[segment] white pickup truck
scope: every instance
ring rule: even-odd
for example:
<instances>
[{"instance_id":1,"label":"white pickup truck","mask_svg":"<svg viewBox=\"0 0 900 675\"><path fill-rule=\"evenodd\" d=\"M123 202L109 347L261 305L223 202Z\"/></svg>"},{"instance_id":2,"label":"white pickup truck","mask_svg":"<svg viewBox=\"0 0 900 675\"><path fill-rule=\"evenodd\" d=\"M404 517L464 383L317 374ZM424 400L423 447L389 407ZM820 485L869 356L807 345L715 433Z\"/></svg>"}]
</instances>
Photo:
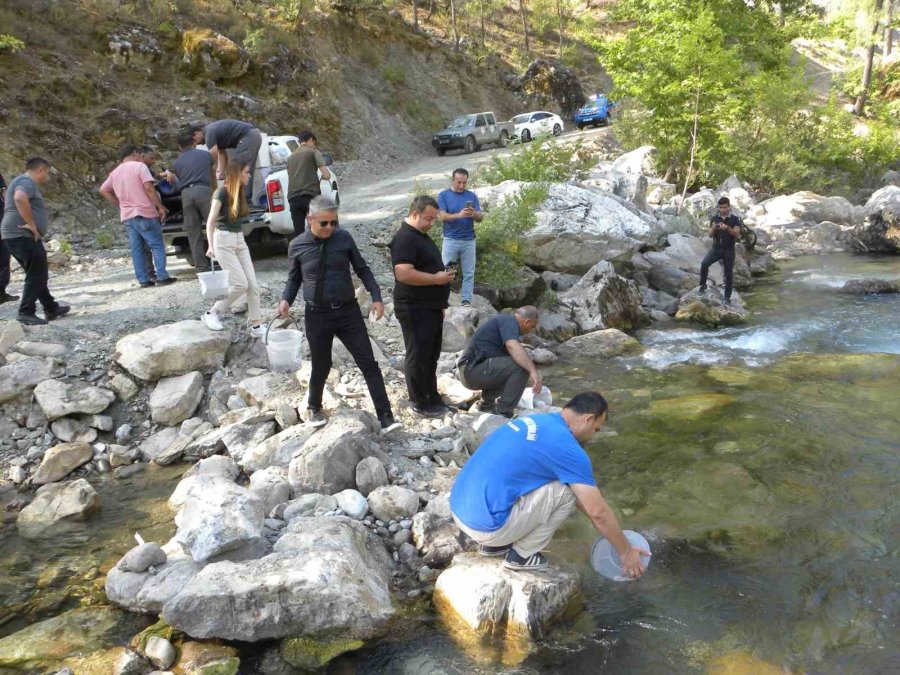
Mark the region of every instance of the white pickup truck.
<instances>
[{"instance_id":1,"label":"white pickup truck","mask_svg":"<svg viewBox=\"0 0 900 675\"><path fill-rule=\"evenodd\" d=\"M266 241L293 234L293 225L287 200L288 189L287 160L291 153L299 147L299 138L293 135L268 136L262 133L262 142L257 160L255 180L257 184L254 193L261 195L257 203L250 205L250 214L243 228L245 236L249 242ZM161 184L159 188L163 203L169 211L169 216L163 226L163 234L168 252L190 259L190 252L187 235L183 226L180 191L172 190ZM331 171L331 179L320 181L321 193L339 202L338 184L337 179ZM331 155L322 153L327 165L332 163ZM265 181L265 189L261 190L261 181Z\"/></svg>"}]
</instances>

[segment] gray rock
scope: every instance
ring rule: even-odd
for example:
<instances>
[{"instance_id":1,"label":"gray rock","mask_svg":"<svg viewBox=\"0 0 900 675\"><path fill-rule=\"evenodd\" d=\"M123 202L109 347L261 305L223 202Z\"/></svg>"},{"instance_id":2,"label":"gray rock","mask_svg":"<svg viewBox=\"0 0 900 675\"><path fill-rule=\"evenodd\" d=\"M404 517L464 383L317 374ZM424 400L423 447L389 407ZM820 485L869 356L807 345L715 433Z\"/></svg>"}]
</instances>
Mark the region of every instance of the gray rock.
<instances>
[{"instance_id":1,"label":"gray rock","mask_svg":"<svg viewBox=\"0 0 900 675\"><path fill-rule=\"evenodd\" d=\"M678 311L675 317L677 321L690 322L712 327L740 325L747 322L749 314L737 292L733 293L730 306L725 306L723 297L718 288L710 287L704 296L700 296L697 288L681 298Z\"/></svg>"},{"instance_id":2,"label":"gray rock","mask_svg":"<svg viewBox=\"0 0 900 675\"><path fill-rule=\"evenodd\" d=\"M417 513L419 509L419 498L417 492L398 486L384 486L375 489L368 496L369 508L378 519L386 521L410 517Z\"/></svg>"},{"instance_id":3,"label":"gray rock","mask_svg":"<svg viewBox=\"0 0 900 675\"><path fill-rule=\"evenodd\" d=\"M91 485L83 478L74 481L45 485L37 490L34 500L18 514L17 526L21 535L27 538L41 538L49 527L61 521L83 521L100 509L100 497Z\"/></svg>"},{"instance_id":4,"label":"gray rock","mask_svg":"<svg viewBox=\"0 0 900 675\"><path fill-rule=\"evenodd\" d=\"M388 484L387 471L385 471L384 466L377 457L367 457L356 464L356 487L364 497L368 497L370 492L375 489Z\"/></svg>"},{"instance_id":5,"label":"gray rock","mask_svg":"<svg viewBox=\"0 0 900 675\"><path fill-rule=\"evenodd\" d=\"M372 427L358 417L349 412L333 415L327 425L309 439L290 462L289 469L289 480L295 493L316 492L332 494L348 488L355 488L356 467L362 459L372 454L371 445Z\"/></svg>"},{"instance_id":6,"label":"gray rock","mask_svg":"<svg viewBox=\"0 0 900 675\"><path fill-rule=\"evenodd\" d=\"M149 400L151 416L156 424L175 425L189 418L195 411L203 396L203 376L197 370L177 376L163 378L157 384Z\"/></svg>"},{"instance_id":7,"label":"gray rock","mask_svg":"<svg viewBox=\"0 0 900 675\"><path fill-rule=\"evenodd\" d=\"M244 379L237 386L237 392L248 404L255 405L262 409L268 409L273 407L274 400L280 396L293 395L298 398L302 395L302 391L297 381L292 374L278 373L267 373Z\"/></svg>"},{"instance_id":8,"label":"gray rock","mask_svg":"<svg viewBox=\"0 0 900 675\"><path fill-rule=\"evenodd\" d=\"M303 449L307 442L319 430L301 425L294 425L280 432L249 448L242 454L241 465L249 472L258 471L271 467L287 467L295 455Z\"/></svg>"},{"instance_id":9,"label":"gray rock","mask_svg":"<svg viewBox=\"0 0 900 675\"><path fill-rule=\"evenodd\" d=\"M153 461L158 456L165 451L180 438L178 427L167 427L148 437L139 445L138 449L142 458L146 461Z\"/></svg>"},{"instance_id":10,"label":"gray rock","mask_svg":"<svg viewBox=\"0 0 900 675\"><path fill-rule=\"evenodd\" d=\"M846 282L840 291L843 293L857 295L883 294L900 293L900 283L878 279L855 279Z\"/></svg>"},{"instance_id":11,"label":"gray rock","mask_svg":"<svg viewBox=\"0 0 900 675\"><path fill-rule=\"evenodd\" d=\"M5 356L13 346L21 340L26 335L22 324L14 320L0 321L0 356Z\"/></svg>"},{"instance_id":12,"label":"gray rock","mask_svg":"<svg viewBox=\"0 0 900 675\"><path fill-rule=\"evenodd\" d=\"M269 514L279 504L289 501L291 494L291 488L287 478L287 469L273 466L253 473L250 477L249 491L262 499L265 514Z\"/></svg>"},{"instance_id":13,"label":"gray rock","mask_svg":"<svg viewBox=\"0 0 900 675\"><path fill-rule=\"evenodd\" d=\"M103 431L109 432L112 431L114 424L113 418L108 415L84 415L80 417L81 421L90 427Z\"/></svg>"},{"instance_id":14,"label":"gray rock","mask_svg":"<svg viewBox=\"0 0 900 675\"><path fill-rule=\"evenodd\" d=\"M132 429L131 425L127 424L121 424L116 430L115 435L117 443L121 444L125 442L129 437Z\"/></svg>"},{"instance_id":15,"label":"gray rock","mask_svg":"<svg viewBox=\"0 0 900 675\"><path fill-rule=\"evenodd\" d=\"M639 341L619 330L610 328L611 329L593 331L573 338L560 345L557 349L563 358L574 359L588 357L610 358L615 356L639 354L645 349Z\"/></svg>"},{"instance_id":16,"label":"gray rock","mask_svg":"<svg viewBox=\"0 0 900 675\"><path fill-rule=\"evenodd\" d=\"M199 428L208 423L202 417L192 417L183 421L180 426L179 431L180 435L189 437Z\"/></svg>"},{"instance_id":17,"label":"gray rock","mask_svg":"<svg viewBox=\"0 0 900 675\"><path fill-rule=\"evenodd\" d=\"M221 455L215 455L199 461L184 474L183 478L194 476L222 477L234 482L240 474L240 469L236 463L229 457Z\"/></svg>"},{"instance_id":18,"label":"gray rock","mask_svg":"<svg viewBox=\"0 0 900 675\"><path fill-rule=\"evenodd\" d=\"M21 485L27 480L28 474L22 466L11 466L8 471L7 476L9 481L16 485Z\"/></svg>"},{"instance_id":19,"label":"gray rock","mask_svg":"<svg viewBox=\"0 0 900 675\"><path fill-rule=\"evenodd\" d=\"M552 352L547 349L539 348L532 350L531 355L532 361L539 366L547 366L555 364L558 360L558 357Z\"/></svg>"},{"instance_id":20,"label":"gray rock","mask_svg":"<svg viewBox=\"0 0 900 675\"><path fill-rule=\"evenodd\" d=\"M473 307L451 307L446 310L443 323L442 342L442 351L449 352L458 352L465 348L479 324L482 317L478 310Z\"/></svg>"},{"instance_id":21,"label":"gray rock","mask_svg":"<svg viewBox=\"0 0 900 675\"><path fill-rule=\"evenodd\" d=\"M139 391L139 386L126 376L122 374L117 374L109 381L109 386L115 393L121 401L126 402L135 396Z\"/></svg>"},{"instance_id":22,"label":"gray rock","mask_svg":"<svg viewBox=\"0 0 900 675\"><path fill-rule=\"evenodd\" d=\"M211 434L215 434L217 438L222 434L213 428L209 422L201 422L200 425L195 427L188 436L184 434L184 424L180 428L180 432L169 447L158 453L152 460L159 465L168 465L182 458L188 449L191 449L196 455L207 456L197 452L201 441ZM214 446L218 448L218 442Z\"/></svg>"},{"instance_id":23,"label":"gray rock","mask_svg":"<svg viewBox=\"0 0 900 675\"><path fill-rule=\"evenodd\" d=\"M31 480L34 485L42 485L60 480L76 469L90 461L93 457L93 450L87 442L76 442L59 444L49 449L45 454L41 464Z\"/></svg>"},{"instance_id":24,"label":"gray rock","mask_svg":"<svg viewBox=\"0 0 900 675\"><path fill-rule=\"evenodd\" d=\"M15 352L28 356L48 357L57 358L64 357L68 353L68 349L65 345L54 343L35 342L22 340L16 343L14 347Z\"/></svg>"},{"instance_id":25,"label":"gray rock","mask_svg":"<svg viewBox=\"0 0 900 675\"><path fill-rule=\"evenodd\" d=\"M557 312L539 312L539 319L540 321L537 330L537 334L542 338L559 342L563 342L577 334L579 329L575 322L570 319L568 315Z\"/></svg>"},{"instance_id":26,"label":"gray rock","mask_svg":"<svg viewBox=\"0 0 900 675\"><path fill-rule=\"evenodd\" d=\"M584 333L605 328L615 328L626 330L641 327L649 322L641 306L641 297L634 283L616 274L614 267L609 262L601 261L596 264L579 282L568 291L560 296L560 302L572 310L572 317Z\"/></svg>"},{"instance_id":27,"label":"gray rock","mask_svg":"<svg viewBox=\"0 0 900 675\"><path fill-rule=\"evenodd\" d=\"M300 518L291 521L276 544L273 553L263 558L238 564L216 563L207 566L164 606L162 614L168 624L196 638L216 638L254 642L292 635L339 635L344 639L366 639L380 634L395 612L390 596L390 561L383 544L369 532L363 524L344 517L326 519Z\"/></svg>"},{"instance_id":28,"label":"gray rock","mask_svg":"<svg viewBox=\"0 0 900 675\"><path fill-rule=\"evenodd\" d=\"M257 446L264 441L275 434L276 425L273 420L254 424L249 423L233 424L223 428L222 440L230 455L239 464L243 464L243 459L248 450Z\"/></svg>"},{"instance_id":29,"label":"gray rock","mask_svg":"<svg viewBox=\"0 0 900 675\"><path fill-rule=\"evenodd\" d=\"M132 612L147 614L158 614L165 603L179 593L191 579L202 569L203 565L197 564L188 556L183 555L174 558L170 556L167 562L156 568L154 573L146 572L140 573L120 571L116 568L111 569L107 575L105 586L105 593L109 601Z\"/></svg>"},{"instance_id":30,"label":"gray rock","mask_svg":"<svg viewBox=\"0 0 900 675\"><path fill-rule=\"evenodd\" d=\"M503 416L487 413L480 413L473 424L472 429L474 433L474 440L473 445L477 448L484 440L491 433L502 426L508 423L510 420Z\"/></svg>"},{"instance_id":31,"label":"gray rock","mask_svg":"<svg viewBox=\"0 0 900 675\"><path fill-rule=\"evenodd\" d=\"M275 421L282 430L286 430L296 425L299 421L299 416L296 408L287 400L283 398L274 400L273 407L275 414Z\"/></svg>"},{"instance_id":32,"label":"gray rock","mask_svg":"<svg viewBox=\"0 0 900 675\"><path fill-rule=\"evenodd\" d=\"M37 402L49 420L52 421L64 416L79 413L91 414L103 412L115 399L115 395L111 391L91 386L78 382L66 383L59 380L52 379L43 381L35 387L34 394Z\"/></svg>"},{"instance_id":33,"label":"gray rock","mask_svg":"<svg viewBox=\"0 0 900 675\"><path fill-rule=\"evenodd\" d=\"M416 514L413 518L411 534L413 542L422 555L425 564L434 567L444 567L459 553L463 551L462 536L451 516L427 511Z\"/></svg>"},{"instance_id":34,"label":"gray rock","mask_svg":"<svg viewBox=\"0 0 900 675\"><path fill-rule=\"evenodd\" d=\"M155 667L162 669L167 669L174 664L177 655L174 646L166 639L155 635L148 638L144 651L146 656Z\"/></svg>"},{"instance_id":35,"label":"gray rock","mask_svg":"<svg viewBox=\"0 0 900 675\"><path fill-rule=\"evenodd\" d=\"M244 399L237 395L234 394L229 396L226 402L226 406L229 411L234 411L249 407Z\"/></svg>"},{"instance_id":36,"label":"gray rock","mask_svg":"<svg viewBox=\"0 0 900 675\"><path fill-rule=\"evenodd\" d=\"M156 542L148 542L136 546L127 552L119 561L116 566L117 569L124 572L144 572L152 566L158 566L167 562L167 555Z\"/></svg>"},{"instance_id":37,"label":"gray rock","mask_svg":"<svg viewBox=\"0 0 900 675\"><path fill-rule=\"evenodd\" d=\"M500 560L481 558L474 554L462 554L455 558L452 565L438 577L435 587L435 603L441 614L449 614L448 620L461 620L476 634L485 635L504 628L508 639L523 635L537 639L546 635L549 625L564 612L578 592L578 577L575 572L555 567L551 567L538 573L507 570L502 567Z\"/></svg>"},{"instance_id":38,"label":"gray rock","mask_svg":"<svg viewBox=\"0 0 900 675\"><path fill-rule=\"evenodd\" d=\"M113 675L147 675L151 670L153 666L141 655L133 651L126 649L116 663L114 668Z\"/></svg>"},{"instance_id":39,"label":"gray rock","mask_svg":"<svg viewBox=\"0 0 900 675\"><path fill-rule=\"evenodd\" d=\"M392 537L392 541L394 548L398 548L402 545L412 543L412 534L410 530L404 529L400 529L394 533Z\"/></svg>"},{"instance_id":40,"label":"gray rock","mask_svg":"<svg viewBox=\"0 0 900 675\"><path fill-rule=\"evenodd\" d=\"M357 520L361 520L366 514L368 510L368 503L366 497L356 490L352 489L346 489L334 495L339 509L348 516Z\"/></svg>"},{"instance_id":41,"label":"gray rock","mask_svg":"<svg viewBox=\"0 0 900 675\"><path fill-rule=\"evenodd\" d=\"M76 442L93 443L97 438L97 433L96 429L91 428L84 424L80 421L69 417L64 417L51 422L51 432L60 440L66 442Z\"/></svg>"},{"instance_id":42,"label":"gray rock","mask_svg":"<svg viewBox=\"0 0 900 675\"><path fill-rule=\"evenodd\" d=\"M50 378L62 374L62 369L54 360L36 357L26 357L0 367L0 403L5 403L19 397L30 394L36 385Z\"/></svg>"},{"instance_id":43,"label":"gray rock","mask_svg":"<svg viewBox=\"0 0 900 675\"><path fill-rule=\"evenodd\" d=\"M763 224L788 223L798 221L817 223L827 221L841 225L855 225L861 223L864 218L864 208L853 205L843 197L829 197L821 196L809 191L803 191L788 195L782 195L764 201L760 204L764 210L764 214L758 221Z\"/></svg>"},{"instance_id":44,"label":"gray rock","mask_svg":"<svg viewBox=\"0 0 900 675\"><path fill-rule=\"evenodd\" d=\"M166 376L179 375L192 371L212 372L223 365L225 353L230 344L229 335L223 331L209 331L200 320L189 320L159 326L122 338L117 342L113 358L131 374L143 380L154 381Z\"/></svg>"},{"instance_id":45,"label":"gray rock","mask_svg":"<svg viewBox=\"0 0 900 675\"><path fill-rule=\"evenodd\" d=\"M557 293L560 293L568 290L578 282L582 278L578 275L566 274L549 271L545 271L541 275L545 282L547 288Z\"/></svg>"}]
</instances>

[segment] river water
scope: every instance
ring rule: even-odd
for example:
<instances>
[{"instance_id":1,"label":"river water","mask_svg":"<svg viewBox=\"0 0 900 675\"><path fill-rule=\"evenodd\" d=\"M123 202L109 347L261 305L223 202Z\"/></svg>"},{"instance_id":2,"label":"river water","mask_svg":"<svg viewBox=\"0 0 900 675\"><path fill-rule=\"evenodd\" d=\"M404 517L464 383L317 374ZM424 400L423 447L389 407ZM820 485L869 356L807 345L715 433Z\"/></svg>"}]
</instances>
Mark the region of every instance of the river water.
<instances>
[{"instance_id":1,"label":"river water","mask_svg":"<svg viewBox=\"0 0 900 675\"><path fill-rule=\"evenodd\" d=\"M869 277L900 279L900 258L832 256L804 258L782 264L780 272L745 295L754 319L748 327L701 331L675 325L638 334L648 352L630 359L557 366L544 374L559 400L588 388L602 391L612 405L608 426L588 447L599 484L625 527L645 533L654 551L650 568L641 582L618 584L597 578L588 565L588 552L596 535L584 516L575 513L551 542L550 560L576 567L583 577L582 612L529 651L505 652L496 644L462 642L445 631L426 601L411 609L391 636L331 663L328 672L434 674L641 673L896 672L900 657L900 617L898 488L900 443L900 296L856 297L835 292L847 279ZM125 481L105 480L99 485L104 509L82 530L32 542L9 531L0 538L0 637L72 608L102 600L103 574L132 544L135 529L148 540L166 541L175 527L165 503L183 467L155 468ZM105 636L108 646L121 645L139 628L123 614L122 633ZM249 653L240 673L260 672Z\"/></svg>"},{"instance_id":2,"label":"river water","mask_svg":"<svg viewBox=\"0 0 900 675\"><path fill-rule=\"evenodd\" d=\"M640 582L619 584L597 578L587 563L594 530L581 514L574 514L551 543L550 556L581 569L585 613L527 654L501 655L493 645L465 646L446 634L426 610L405 633L333 664L332 672L433 674L468 673L756 673L792 671L858 673L897 672L900 661L900 618L898 486L900 479L900 296L863 297L839 295L836 291L847 279L870 277L900 279L900 258L808 257L782 264L779 274L745 295L754 318L748 327L709 331L678 327L645 331L637 337L650 348L641 358L556 367L545 378L561 399L588 388L602 390L612 405L608 428L589 447L599 485L626 527L646 534L655 552L649 570Z\"/></svg>"}]
</instances>

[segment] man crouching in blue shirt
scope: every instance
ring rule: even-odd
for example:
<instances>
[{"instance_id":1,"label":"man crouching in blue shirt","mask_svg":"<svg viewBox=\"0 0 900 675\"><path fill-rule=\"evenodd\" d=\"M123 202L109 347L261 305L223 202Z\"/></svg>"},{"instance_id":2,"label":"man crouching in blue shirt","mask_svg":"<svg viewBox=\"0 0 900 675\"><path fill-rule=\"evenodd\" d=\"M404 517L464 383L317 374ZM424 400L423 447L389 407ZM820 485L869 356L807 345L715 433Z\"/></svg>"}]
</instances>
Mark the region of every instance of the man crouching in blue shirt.
<instances>
[{"instance_id":1,"label":"man crouching in blue shirt","mask_svg":"<svg viewBox=\"0 0 900 675\"><path fill-rule=\"evenodd\" d=\"M588 516L600 534L606 537L619 554L626 575L639 579L644 570L639 557L650 553L635 548L627 541L614 514L597 488L590 461L583 447L603 426L607 418L608 404L600 393L587 392L576 395L560 412L515 419L489 435L459 473L451 492L450 505L457 526L480 545L479 553L488 556L505 555L503 566L515 570L536 570L548 567L547 559L540 552L551 540L556 530L576 506Z\"/></svg>"}]
</instances>

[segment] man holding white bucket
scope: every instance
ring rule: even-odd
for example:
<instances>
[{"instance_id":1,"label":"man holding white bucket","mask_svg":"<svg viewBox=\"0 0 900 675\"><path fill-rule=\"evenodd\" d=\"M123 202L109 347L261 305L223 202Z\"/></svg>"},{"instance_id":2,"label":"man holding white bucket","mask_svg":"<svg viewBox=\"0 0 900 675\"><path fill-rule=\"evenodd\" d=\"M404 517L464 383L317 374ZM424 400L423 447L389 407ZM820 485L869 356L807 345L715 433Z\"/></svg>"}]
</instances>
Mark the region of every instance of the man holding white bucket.
<instances>
[{"instance_id":1,"label":"man holding white bucket","mask_svg":"<svg viewBox=\"0 0 900 675\"><path fill-rule=\"evenodd\" d=\"M370 268L362 257L350 233L339 228L337 205L329 197L317 196L310 203L306 230L292 240L289 248L290 272L282 298L277 309L280 317L286 318L301 287L305 304L305 329L310 348L312 367L309 389L307 424L320 427L327 422L321 409L325 382L332 365L331 351L334 337L338 337L350 353L363 374L384 434L401 426L394 419L381 371L375 359L363 317L356 299L351 276L351 267L372 297L376 319L380 319L384 313L381 291Z\"/></svg>"},{"instance_id":2,"label":"man holding white bucket","mask_svg":"<svg viewBox=\"0 0 900 675\"><path fill-rule=\"evenodd\" d=\"M458 474L451 492L450 507L457 526L480 545L479 554L486 556L504 556L503 566L515 570L541 570L549 565L541 550L549 544L556 530L576 506L590 519L599 533L606 537L619 554L624 574L633 579L639 578L644 568L639 556L650 554L634 547L626 538L614 514L597 487L590 460L583 447L603 426L607 418L608 404L600 393L587 392L576 395L559 413L535 415L512 420L488 436Z\"/></svg>"}]
</instances>

